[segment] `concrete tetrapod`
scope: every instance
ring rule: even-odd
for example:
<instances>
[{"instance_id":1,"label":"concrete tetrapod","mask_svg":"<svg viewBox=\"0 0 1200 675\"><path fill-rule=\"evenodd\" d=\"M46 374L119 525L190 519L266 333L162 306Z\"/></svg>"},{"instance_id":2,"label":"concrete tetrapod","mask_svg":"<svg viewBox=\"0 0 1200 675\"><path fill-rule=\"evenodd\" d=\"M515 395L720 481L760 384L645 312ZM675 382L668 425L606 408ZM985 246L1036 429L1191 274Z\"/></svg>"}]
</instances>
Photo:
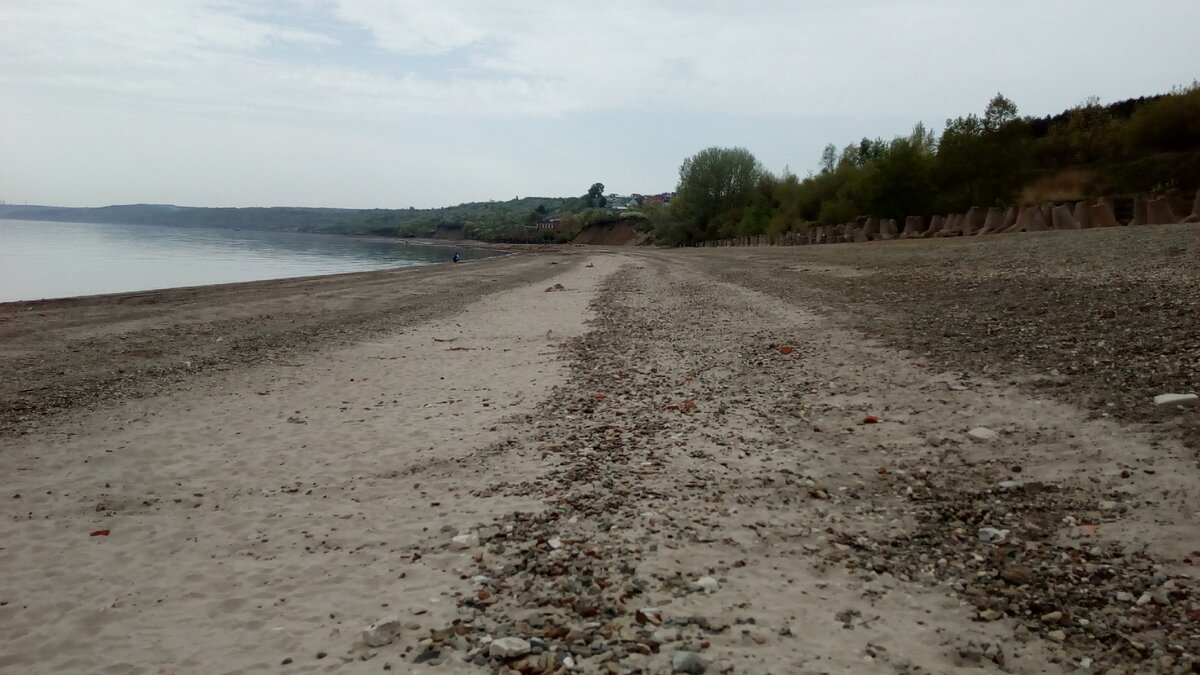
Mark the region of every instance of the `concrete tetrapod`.
<instances>
[{"instance_id":1,"label":"concrete tetrapod","mask_svg":"<svg viewBox=\"0 0 1200 675\"><path fill-rule=\"evenodd\" d=\"M1078 222L1080 227L1085 229L1092 227L1090 215L1091 213L1089 204L1085 201L1080 201L1075 205L1074 212L1074 219Z\"/></svg>"},{"instance_id":2,"label":"concrete tetrapod","mask_svg":"<svg viewBox=\"0 0 1200 675\"><path fill-rule=\"evenodd\" d=\"M1129 225L1143 225L1147 224L1147 216L1146 195L1139 195L1134 196L1133 218Z\"/></svg>"},{"instance_id":3,"label":"concrete tetrapod","mask_svg":"<svg viewBox=\"0 0 1200 675\"><path fill-rule=\"evenodd\" d=\"M962 236L974 236L979 233L983 226L985 221L985 212L979 207L973 205L962 218L961 225L961 230Z\"/></svg>"},{"instance_id":4,"label":"concrete tetrapod","mask_svg":"<svg viewBox=\"0 0 1200 675\"><path fill-rule=\"evenodd\" d=\"M1122 225L1116 218L1112 203L1104 199L1100 199L1089 207L1091 225L1096 228L1113 227L1118 227Z\"/></svg>"},{"instance_id":5,"label":"concrete tetrapod","mask_svg":"<svg viewBox=\"0 0 1200 675\"><path fill-rule=\"evenodd\" d=\"M1020 213L1015 224L1004 232L1008 233L1045 231L1050 229L1045 220L1040 206L1034 205L1023 208Z\"/></svg>"},{"instance_id":6,"label":"concrete tetrapod","mask_svg":"<svg viewBox=\"0 0 1200 675\"><path fill-rule=\"evenodd\" d=\"M1004 227L1005 211L997 207L990 207L987 212L982 228L978 232L979 235L995 234L1001 231Z\"/></svg>"},{"instance_id":7,"label":"concrete tetrapod","mask_svg":"<svg viewBox=\"0 0 1200 675\"><path fill-rule=\"evenodd\" d=\"M924 231L924 225L922 216L907 216L904 229L900 234L900 238L918 238L922 236Z\"/></svg>"},{"instance_id":8,"label":"concrete tetrapod","mask_svg":"<svg viewBox=\"0 0 1200 675\"><path fill-rule=\"evenodd\" d=\"M880 240L882 234L880 221L876 218L872 217L868 217L862 225L863 235L866 240Z\"/></svg>"},{"instance_id":9,"label":"concrete tetrapod","mask_svg":"<svg viewBox=\"0 0 1200 675\"><path fill-rule=\"evenodd\" d=\"M1058 230L1072 230L1081 229L1080 225L1073 215L1070 208L1064 204L1055 207L1052 212L1052 219L1053 229Z\"/></svg>"},{"instance_id":10,"label":"concrete tetrapod","mask_svg":"<svg viewBox=\"0 0 1200 675\"><path fill-rule=\"evenodd\" d=\"M1181 222L1180 218L1176 216L1167 197L1159 197L1149 199L1146 204L1146 224L1171 224Z\"/></svg>"},{"instance_id":11,"label":"concrete tetrapod","mask_svg":"<svg viewBox=\"0 0 1200 675\"><path fill-rule=\"evenodd\" d=\"M929 228L923 233L922 237L936 237L941 230L945 227L945 217L938 215L934 215L931 220Z\"/></svg>"},{"instance_id":12,"label":"concrete tetrapod","mask_svg":"<svg viewBox=\"0 0 1200 675\"><path fill-rule=\"evenodd\" d=\"M1191 223L1200 222L1200 189L1198 189L1194 199L1191 214L1186 217L1183 222Z\"/></svg>"},{"instance_id":13,"label":"concrete tetrapod","mask_svg":"<svg viewBox=\"0 0 1200 675\"><path fill-rule=\"evenodd\" d=\"M1006 213L1003 227L1002 227L1001 232L1005 231L1013 226L1016 222L1019 216L1019 212L1020 210L1018 206L1014 205L1009 208Z\"/></svg>"}]
</instances>

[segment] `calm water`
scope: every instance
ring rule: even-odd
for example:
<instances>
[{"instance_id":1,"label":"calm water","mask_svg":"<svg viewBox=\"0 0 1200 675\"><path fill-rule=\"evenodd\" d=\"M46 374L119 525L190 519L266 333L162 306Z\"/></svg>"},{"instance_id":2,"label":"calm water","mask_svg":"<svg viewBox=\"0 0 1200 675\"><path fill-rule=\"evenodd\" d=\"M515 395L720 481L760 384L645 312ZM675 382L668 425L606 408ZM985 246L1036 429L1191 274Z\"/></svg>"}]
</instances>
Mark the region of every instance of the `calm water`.
<instances>
[{"instance_id":1,"label":"calm water","mask_svg":"<svg viewBox=\"0 0 1200 675\"><path fill-rule=\"evenodd\" d=\"M112 225L0 220L0 302L131 291L383 269L450 261L456 249L468 260L493 255L486 251L415 245L342 236L127 225Z\"/></svg>"}]
</instances>

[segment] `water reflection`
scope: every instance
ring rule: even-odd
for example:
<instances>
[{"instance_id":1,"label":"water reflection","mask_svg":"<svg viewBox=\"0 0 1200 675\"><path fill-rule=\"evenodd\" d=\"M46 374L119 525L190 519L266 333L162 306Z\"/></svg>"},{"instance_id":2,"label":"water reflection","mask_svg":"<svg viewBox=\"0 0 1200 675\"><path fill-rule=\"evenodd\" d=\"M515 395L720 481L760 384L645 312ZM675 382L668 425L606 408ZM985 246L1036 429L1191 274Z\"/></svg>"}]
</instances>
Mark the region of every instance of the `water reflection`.
<instances>
[{"instance_id":1,"label":"water reflection","mask_svg":"<svg viewBox=\"0 0 1200 675\"><path fill-rule=\"evenodd\" d=\"M494 252L441 246L424 246L392 240L290 233L125 225L108 225L0 220L0 301L24 300L360 271L449 262L457 249L466 260L490 256Z\"/></svg>"}]
</instances>

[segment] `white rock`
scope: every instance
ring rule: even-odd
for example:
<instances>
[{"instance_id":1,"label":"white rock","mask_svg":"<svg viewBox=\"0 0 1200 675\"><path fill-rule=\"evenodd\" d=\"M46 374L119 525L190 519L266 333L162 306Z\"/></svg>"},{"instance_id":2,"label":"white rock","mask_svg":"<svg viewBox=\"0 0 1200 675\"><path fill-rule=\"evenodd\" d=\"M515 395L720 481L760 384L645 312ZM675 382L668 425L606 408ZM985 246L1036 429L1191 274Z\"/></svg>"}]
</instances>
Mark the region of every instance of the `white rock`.
<instances>
[{"instance_id":1,"label":"white rock","mask_svg":"<svg viewBox=\"0 0 1200 675\"><path fill-rule=\"evenodd\" d=\"M559 549L562 547L562 543L561 539L557 537L553 537L548 540L548 545L553 549Z\"/></svg>"},{"instance_id":2,"label":"white rock","mask_svg":"<svg viewBox=\"0 0 1200 675\"><path fill-rule=\"evenodd\" d=\"M489 646L489 655L494 658L508 659L515 658L526 655L531 651L531 647L530 643L523 639L516 637L507 637L494 640Z\"/></svg>"},{"instance_id":3,"label":"white rock","mask_svg":"<svg viewBox=\"0 0 1200 675\"><path fill-rule=\"evenodd\" d=\"M472 548L479 545L479 538L477 534L473 532L472 533L462 534L456 536L452 538L452 543L455 548L464 549Z\"/></svg>"},{"instance_id":4,"label":"white rock","mask_svg":"<svg viewBox=\"0 0 1200 675\"><path fill-rule=\"evenodd\" d=\"M369 647L381 647L390 643L400 634L401 624L399 617L389 616L367 626L362 633L362 640Z\"/></svg>"},{"instance_id":5,"label":"white rock","mask_svg":"<svg viewBox=\"0 0 1200 675\"><path fill-rule=\"evenodd\" d=\"M967 431L967 436L974 440L981 442L988 442L993 441L999 438L999 433L986 427L977 427Z\"/></svg>"},{"instance_id":6,"label":"white rock","mask_svg":"<svg viewBox=\"0 0 1200 675\"><path fill-rule=\"evenodd\" d=\"M710 576L704 576L697 580L693 585L698 589L710 594L716 592L719 588L719 582L714 578Z\"/></svg>"},{"instance_id":7,"label":"white rock","mask_svg":"<svg viewBox=\"0 0 1200 675\"><path fill-rule=\"evenodd\" d=\"M1200 397L1196 394L1172 394L1168 393L1159 395L1154 397L1154 404L1157 406L1181 405L1190 406L1200 406Z\"/></svg>"},{"instance_id":8,"label":"white rock","mask_svg":"<svg viewBox=\"0 0 1200 675\"><path fill-rule=\"evenodd\" d=\"M562 665L568 670L576 668L576 663L573 657L568 656L563 659Z\"/></svg>"}]
</instances>

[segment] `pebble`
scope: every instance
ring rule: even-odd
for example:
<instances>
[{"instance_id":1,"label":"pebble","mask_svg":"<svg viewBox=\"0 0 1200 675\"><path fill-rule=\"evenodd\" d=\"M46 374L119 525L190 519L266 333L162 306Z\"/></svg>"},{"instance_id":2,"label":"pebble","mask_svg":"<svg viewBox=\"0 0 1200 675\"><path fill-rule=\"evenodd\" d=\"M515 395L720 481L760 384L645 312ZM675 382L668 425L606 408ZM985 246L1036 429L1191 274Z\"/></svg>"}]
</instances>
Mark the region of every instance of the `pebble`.
<instances>
[{"instance_id":1,"label":"pebble","mask_svg":"<svg viewBox=\"0 0 1200 675\"><path fill-rule=\"evenodd\" d=\"M719 589L719 582L714 578L710 576L705 576L698 579L694 584L697 589L709 594L714 593Z\"/></svg>"},{"instance_id":2,"label":"pebble","mask_svg":"<svg viewBox=\"0 0 1200 675\"><path fill-rule=\"evenodd\" d=\"M1029 566L1013 563L1005 566L1001 572L1001 578L1009 583L1020 586L1030 584L1034 577L1034 572Z\"/></svg>"},{"instance_id":3,"label":"pebble","mask_svg":"<svg viewBox=\"0 0 1200 675\"><path fill-rule=\"evenodd\" d=\"M1046 623L1059 623L1063 617L1063 613L1060 611L1054 611L1042 615L1041 620Z\"/></svg>"},{"instance_id":4,"label":"pebble","mask_svg":"<svg viewBox=\"0 0 1200 675\"><path fill-rule=\"evenodd\" d=\"M504 637L492 641L488 648L489 655L494 658L505 659L517 658L526 655L531 651L531 647L530 643L523 639L518 637Z\"/></svg>"},{"instance_id":5,"label":"pebble","mask_svg":"<svg viewBox=\"0 0 1200 675\"><path fill-rule=\"evenodd\" d=\"M988 442L993 441L999 438L999 433L986 427L977 427L967 431L967 436L976 441L981 442Z\"/></svg>"},{"instance_id":6,"label":"pebble","mask_svg":"<svg viewBox=\"0 0 1200 675\"><path fill-rule=\"evenodd\" d=\"M1200 407L1200 397L1196 394L1178 394L1166 393L1154 397L1154 404L1157 406L1181 405L1188 406Z\"/></svg>"},{"instance_id":7,"label":"pebble","mask_svg":"<svg viewBox=\"0 0 1200 675\"><path fill-rule=\"evenodd\" d=\"M707 660L699 654L689 651L677 651L672 654L671 663L672 669L676 672L692 674L701 674L705 672L708 666Z\"/></svg>"},{"instance_id":8,"label":"pebble","mask_svg":"<svg viewBox=\"0 0 1200 675\"><path fill-rule=\"evenodd\" d=\"M362 640L369 647L381 647L390 643L399 635L401 627L401 622L399 618L394 616L390 616L369 625L362 631Z\"/></svg>"}]
</instances>

